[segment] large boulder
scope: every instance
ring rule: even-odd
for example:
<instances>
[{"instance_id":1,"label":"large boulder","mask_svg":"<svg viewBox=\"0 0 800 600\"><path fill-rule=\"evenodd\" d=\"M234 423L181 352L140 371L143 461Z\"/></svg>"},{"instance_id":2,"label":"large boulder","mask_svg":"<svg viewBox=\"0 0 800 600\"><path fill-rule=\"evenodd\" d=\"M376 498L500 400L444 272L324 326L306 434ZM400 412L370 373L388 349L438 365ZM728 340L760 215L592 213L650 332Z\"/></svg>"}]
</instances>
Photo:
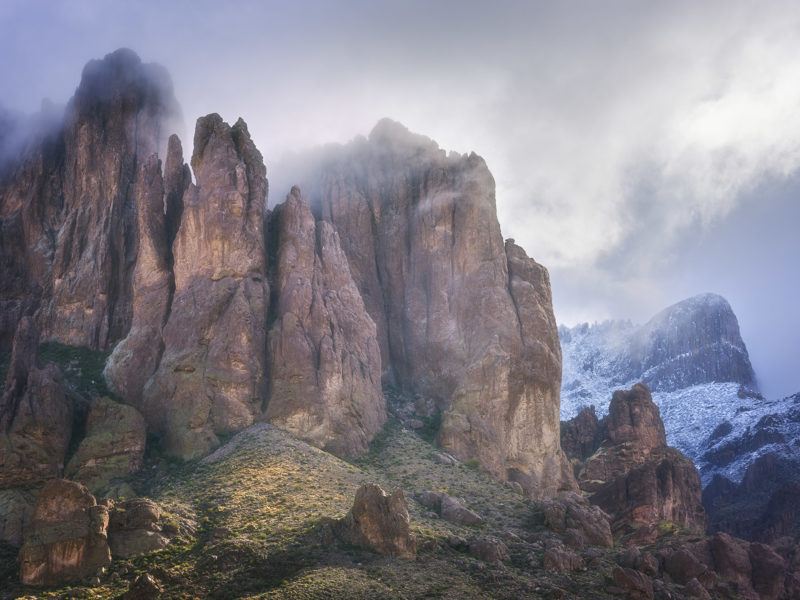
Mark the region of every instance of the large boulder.
<instances>
[{"instance_id":1,"label":"large boulder","mask_svg":"<svg viewBox=\"0 0 800 600\"><path fill-rule=\"evenodd\" d=\"M119 503L116 503L111 511L108 529L108 540L113 557L129 558L164 548L169 542L169 538L165 533L162 526L163 511L159 505L151 500L144 498L136 498Z\"/></svg>"},{"instance_id":2,"label":"large boulder","mask_svg":"<svg viewBox=\"0 0 800 600\"><path fill-rule=\"evenodd\" d=\"M347 515L340 521L335 524L335 531L342 540L353 545L371 548L383 554L404 558L414 558L416 554L416 540L409 530L409 518L406 499L402 491L398 487L388 495L377 484L363 484L357 491L353 506Z\"/></svg>"},{"instance_id":3,"label":"large boulder","mask_svg":"<svg viewBox=\"0 0 800 600\"><path fill-rule=\"evenodd\" d=\"M591 545L613 548L613 540L608 515L597 506L590 504L586 498L579 494L572 492L560 493L557 497L544 500L542 504L546 523L550 529L557 533L566 535L570 532L576 532Z\"/></svg>"},{"instance_id":4,"label":"large boulder","mask_svg":"<svg viewBox=\"0 0 800 600\"><path fill-rule=\"evenodd\" d=\"M83 485L61 479L55 479L45 486L38 500L29 525L25 532L24 543L19 553L20 571L20 581L27 585L53 585L79 580L94 573L100 568L108 565L111 560L106 531L109 517L107 506L96 504L95 499Z\"/></svg>"},{"instance_id":5,"label":"large boulder","mask_svg":"<svg viewBox=\"0 0 800 600\"><path fill-rule=\"evenodd\" d=\"M134 407L121 404L107 398L102 397L91 400L85 426L85 436L67 465L65 472L68 477L85 485L95 494L107 491L112 480L122 478L138 470L142 464L146 442L146 429L144 419Z\"/></svg>"},{"instance_id":6,"label":"large boulder","mask_svg":"<svg viewBox=\"0 0 800 600\"><path fill-rule=\"evenodd\" d=\"M32 318L24 317L20 322L15 335L11 360L3 394L0 398L0 489L39 485L51 478L61 476L65 456L72 432L73 406L65 394L60 371L54 363L40 368L36 358L39 334Z\"/></svg>"},{"instance_id":7,"label":"large boulder","mask_svg":"<svg viewBox=\"0 0 800 600\"><path fill-rule=\"evenodd\" d=\"M386 419L386 404L382 393L380 354L374 322L366 311L360 294L352 278L338 235L329 223L315 219L298 188L293 188L283 204L277 207L270 220L276 233L277 257L273 279L277 294L273 311L276 317L269 332L270 400L266 415L269 421L313 444L338 454L354 455L366 452L368 443L382 427Z\"/></svg>"},{"instance_id":8,"label":"large boulder","mask_svg":"<svg viewBox=\"0 0 800 600\"><path fill-rule=\"evenodd\" d=\"M149 426L160 436L167 453L186 459L201 456L219 444L217 434L229 434L249 426L260 414L266 393L267 371L265 352L269 289L266 279L266 259L264 229L267 181L262 159L241 118L232 128L215 113L197 120L192 164L197 181L184 192L182 219L173 244L175 290L167 322L163 330L164 349L158 368L143 390L142 408Z\"/></svg>"}]
</instances>

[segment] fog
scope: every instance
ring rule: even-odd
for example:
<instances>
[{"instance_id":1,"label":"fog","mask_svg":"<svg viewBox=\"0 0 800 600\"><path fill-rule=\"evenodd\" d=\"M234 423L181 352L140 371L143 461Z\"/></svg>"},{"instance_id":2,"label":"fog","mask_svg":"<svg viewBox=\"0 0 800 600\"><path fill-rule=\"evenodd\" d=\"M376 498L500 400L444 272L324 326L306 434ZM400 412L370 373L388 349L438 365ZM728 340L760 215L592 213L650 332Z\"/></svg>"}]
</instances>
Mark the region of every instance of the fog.
<instances>
[{"instance_id":1,"label":"fog","mask_svg":"<svg viewBox=\"0 0 800 600\"><path fill-rule=\"evenodd\" d=\"M188 129L198 116L217 111L230 123L243 116L267 163L272 203L281 202L291 184L279 171L284 153L367 134L380 117L391 118L459 153L474 151L484 157L496 181L501 229L550 270L557 319L566 324L623 317L641 323L664 307L687 296L709 291L725 295L736 313L763 389L770 397L800 391L800 317L796 308L800 252L794 230L800 216L800 10L793 2L505 2L497 6L474 2L210 2L202 1L152 2L7 0L0 5L0 73L3 82L0 104L12 111L34 112L45 98L64 104L74 91L84 64L124 45L169 69ZM178 131L188 151L192 131Z\"/></svg>"}]
</instances>

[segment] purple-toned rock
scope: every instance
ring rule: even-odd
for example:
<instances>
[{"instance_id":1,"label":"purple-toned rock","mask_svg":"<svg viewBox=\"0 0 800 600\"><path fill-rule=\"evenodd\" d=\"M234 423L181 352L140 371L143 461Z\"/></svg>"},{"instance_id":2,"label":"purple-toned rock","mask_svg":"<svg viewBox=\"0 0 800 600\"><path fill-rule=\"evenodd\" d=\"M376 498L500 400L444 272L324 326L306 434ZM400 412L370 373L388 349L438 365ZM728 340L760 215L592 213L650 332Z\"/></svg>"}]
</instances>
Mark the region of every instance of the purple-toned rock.
<instances>
[{"instance_id":1,"label":"purple-toned rock","mask_svg":"<svg viewBox=\"0 0 800 600\"><path fill-rule=\"evenodd\" d=\"M266 415L270 422L315 445L341 455L354 455L366 452L368 443L386 422L386 403L382 393L380 355L375 326L353 281L338 235L329 223L316 220L295 187L282 205L278 206L272 216L277 239L277 262L273 281L277 291L274 322L269 332L270 400Z\"/></svg>"},{"instance_id":2,"label":"purple-toned rock","mask_svg":"<svg viewBox=\"0 0 800 600\"><path fill-rule=\"evenodd\" d=\"M200 457L218 444L217 434L228 434L248 427L260 414L266 391L266 320L269 301L269 289L266 279L264 224L267 185L266 170L242 119L231 127L215 114L198 119L192 161L197 183L185 191L180 225L173 245L175 289L168 320L163 330L164 349L157 371L144 387L142 407L149 426L161 436L165 448L171 454L184 458Z\"/></svg>"}]
</instances>

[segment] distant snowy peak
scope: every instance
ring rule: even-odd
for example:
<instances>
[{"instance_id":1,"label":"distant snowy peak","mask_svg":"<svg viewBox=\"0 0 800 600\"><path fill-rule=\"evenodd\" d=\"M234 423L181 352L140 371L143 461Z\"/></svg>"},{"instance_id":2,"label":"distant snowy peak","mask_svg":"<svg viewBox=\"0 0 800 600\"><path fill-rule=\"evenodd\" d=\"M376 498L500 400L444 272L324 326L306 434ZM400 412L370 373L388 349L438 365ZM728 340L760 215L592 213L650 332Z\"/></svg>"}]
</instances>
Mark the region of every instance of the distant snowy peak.
<instances>
[{"instance_id":1,"label":"distant snowy peak","mask_svg":"<svg viewBox=\"0 0 800 600\"><path fill-rule=\"evenodd\" d=\"M728 302L721 296L714 294L704 294L687 299L663 310L642 327L637 329L631 339L630 352L631 367L642 374L643 381L653 390L672 391L694 385L715 382L734 382L756 390L756 380L746 347L741 337L738 321Z\"/></svg>"},{"instance_id":2,"label":"distant snowy peak","mask_svg":"<svg viewBox=\"0 0 800 600\"><path fill-rule=\"evenodd\" d=\"M753 419L757 411L752 411L764 401L757 391L755 377L736 317L727 301L717 294L702 294L677 303L660 312L644 325L638 326L626 321L608 321L594 325L584 324L569 328L563 326L559 328L563 359L561 419L571 419L585 406L595 405L598 416L606 414L614 389L628 389L641 380L653 391L653 399L660 408L669 444L675 446L694 461L706 482L716 472L724 471L728 478L739 479L747 463L721 465L710 460L706 453L723 439L710 439L718 426L728 420L740 430L748 417L734 418L746 412Z\"/></svg>"}]
</instances>

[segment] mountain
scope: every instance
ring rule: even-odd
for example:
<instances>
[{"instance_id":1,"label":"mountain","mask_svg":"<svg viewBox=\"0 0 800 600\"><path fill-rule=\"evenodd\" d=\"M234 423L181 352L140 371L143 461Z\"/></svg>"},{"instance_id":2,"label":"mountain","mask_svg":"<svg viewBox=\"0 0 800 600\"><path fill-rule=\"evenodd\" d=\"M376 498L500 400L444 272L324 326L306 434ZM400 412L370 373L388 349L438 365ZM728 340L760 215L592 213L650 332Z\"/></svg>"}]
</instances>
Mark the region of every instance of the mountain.
<instances>
[{"instance_id":1,"label":"mountain","mask_svg":"<svg viewBox=\"0 0 800 600\"><path fill-rule=\"evenodd\" d=\"M503 241L496 215L494 181L484 161L475 154L446 153L432 141L386 119L369 134L329 153L284 200L269 210L267 169L243 119L231 125L215 113L197 119L190 164L185 164L182 141L169 130L180 112L166 71L123 48L87 65L62 119L32 130L18 153L4 151L0 174L0 338L15 351L3 400L0 462L21 471L2 484L16 514L25 514L47 478L28 468L35 463L50 477L63 475L76 450L83 465L99 461L88 440L106 415L126 414L125 423L145 422L146 434L165 454L184 460L201 458L237 432L264 420L340 457L364 454L387 420L383 384L420 397L419 416L430 420L440 446L461 461L475 460L492 478L515 481L533 496L576 487L558 436L561 357L547 271L510 240ZM67 374L36 364L38 342L109 354L102 373L103 393L113 404L71 393L62 386ZM109 492L128 469L83 480L94 493ZM50 413L58 415L49 438L42 430ZM47 372L47 395L37 391L45 384L31 378Z\"/></svg>"},{"instance_id":2,"label":"mountain","mask_svg":"<svg viewBox=\"0 0 800 600\"><path fill-rule=\"evenodd\" d=\"M584 324L571 328L559 327L563 356L562 419L573 418L583 407L594 405L599 414L604 414L615 389L629 387L640 380L652 389L654 400L661 410L669 443L683 452L695 462L706 484L720 468L704 455L715 442L714 433L719 426L745 411L751 412L763 403L735 315L727 301L719 295L704 294L683 301L665 309L640 327L629 322L611 321L593 325ZM735 464L726 472L729 477L741 479L747 464Z\"/></svg>"},{"instance_id":3,"label":"mountain","mask_svg":"<svg viewBox=\"0 0 800 600\"><path fill-rule=\"evenodd\" d=\"M757 392L756 380L735 316L728 303L719 295L705 294L679 302L661 312L643 326L617 321L559 329L563 355L562 419L574 418L584 407L592 406L603 415L616 388L643 381L653 386L653 400L658 404L665 426L667 441L692 459L700 473L704 487L703 503L709 516L709 529L767 542L797 532L800 516L791 499L800 479L800 407L797 395L769 401Z\"/></svg>"}]
</instances>

